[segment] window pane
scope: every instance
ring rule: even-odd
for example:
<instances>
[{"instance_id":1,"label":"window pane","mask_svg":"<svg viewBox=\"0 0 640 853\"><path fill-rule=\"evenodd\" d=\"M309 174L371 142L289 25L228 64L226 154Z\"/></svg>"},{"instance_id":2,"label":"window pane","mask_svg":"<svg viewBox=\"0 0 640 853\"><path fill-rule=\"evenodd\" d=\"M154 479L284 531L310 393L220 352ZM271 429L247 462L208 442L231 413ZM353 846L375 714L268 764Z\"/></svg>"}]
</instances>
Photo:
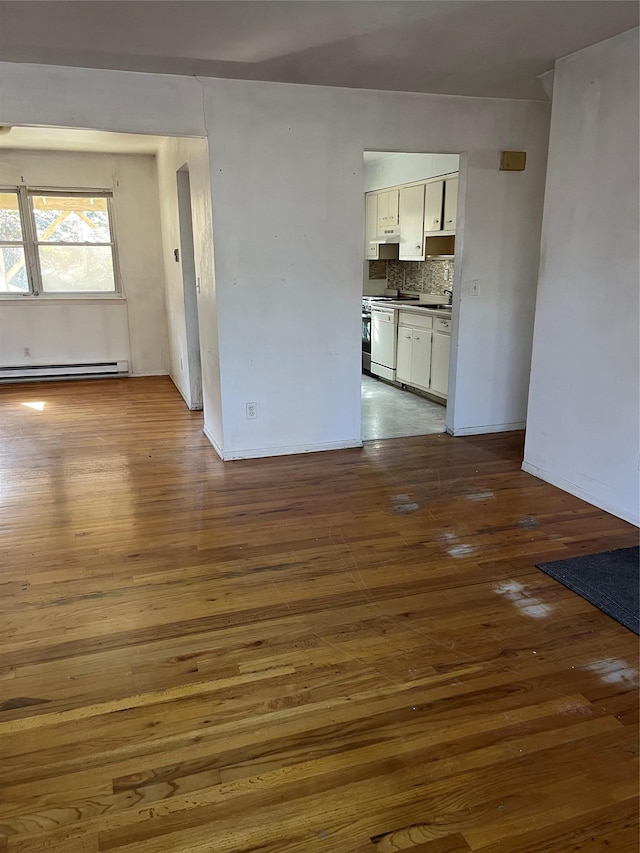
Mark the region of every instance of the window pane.
<instances>
[{"instance_id":1,"label":"window pane","mask_svg":"<svg viewBox=\"0 0 640 853\"><path fill-rule=\"evenodd\" d=\"M31 196L36 226L37 238L38 242L107 243L111 241L107 203L107 199L103 197L53 196L36 195Z\"/></svg>"},{"instance_id":2,"label":"window pane","mask_svg":"<svg viewBox=\"0 0 640 853\"><path fill-rule=\"evenodd\" d=\"M0 194L0 241L22 241L22 230L19 210L18 205L18 197L17 193L8 193L4 192Z\"/></svg>"},{"instance_id":3,"label":"window pane","mask_svg":"<svg viewBox=\"0 0 640 853\"><path fill-rule=\"evenodd\" d=\"M112 251L110 247L70 246L39 246L39 253L43 292L71 293L94 292L115 292Z\"/></svg>"},{"instance_id":4,"label":"window pane","mask_svg":"<svg viewBox=\"0 0 640 853\"><path fill-rule=\"evenodd\" d=\"M26 270L24 249L21 247L5 247L0 247L0 293L29 293L29 288L28 279Z\"/></svg>"}]
</instances>

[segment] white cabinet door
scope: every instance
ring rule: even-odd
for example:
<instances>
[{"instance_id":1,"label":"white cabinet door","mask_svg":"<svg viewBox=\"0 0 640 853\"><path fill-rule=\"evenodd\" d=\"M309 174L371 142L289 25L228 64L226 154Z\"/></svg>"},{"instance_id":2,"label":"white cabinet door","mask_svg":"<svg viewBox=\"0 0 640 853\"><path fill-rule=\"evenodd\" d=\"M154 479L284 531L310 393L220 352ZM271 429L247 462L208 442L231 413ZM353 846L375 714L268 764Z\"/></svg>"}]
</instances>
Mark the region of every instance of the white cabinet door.
<instances>
[{"instance_id":1,"label":"white cabinet door","mask_svg":"<svg viewBox=\"0 0 640 853\"><path fill-rule=\"evenodd\" d=\"M438 232L442 230L442 217L443 205L444 181L436 181L426 184L424 228L425 232Z\"/></svg>"},{"instance_id":2,"label":"white cabinet door","mask_svg":"<svg viewBox=\"0 0 640 853\"><path fill-rule=\"evenodd\" d=\"M399 218L399 189L384 191L378 193L378 211L377 215L378 229L378 233L381 234L387 229L397 226Z\"/></svg>"},{"instance_id":3,"label":"white cabinet door","mask_svg":"<svg viewBox=\"0 0 640 853\"><path fill-rule=\"evenodd\" d=\"M388 214L389 210L388 193L380 192L382 193L377 193L377 232L381 234L388 225Z\"/></svg>"},{"instance_id":4,"label":"white cabinet door","mask_svg":"<svg viewBox=\"0 0 640 853\"><path fill-rule=\"evenodd\" d=\"M450 350L450 335L445 333L437 332L432 332L433 337L431 365L431 389L436 392L446 396L448 392L449 358Z\"/></svg>"},{"instance_id":5,"label":"white cabinet door","mask_svg":"<svg viewBox=\"0 0 640 853\"><path fill-rule=\"evenodd\" d=\"M423 184L400 188L399 201L399 221L400 231L399 260L424 260L424 205L425 189Z\"/></svg>"},{"instance_id":6,"label":"white cabinet door","mask_svg":"<svg viewBox=\"0 0 640 853\"><path fill-rule=\"evenodd\" d=\"M458 177L445 180L444 203L444 224L443 226L445 231L456 231L457 207L458 183Z\"/></svg>"},{"instance_id":7,"label":"white cabinet door","mask_svg":"<svg viewBox=\"0 0 640 853\"><path fill-rule=\"evenodd\" d=\"M432 332L424 329L414 329L413 333L411 359L411 384L426 390L430 387Z\"/></svg>"},{"instance_id":8,"label":"white cabinet door","mask_svg":"<svg viewBox=\"0 0 640 853\"><path fill-rule=\"evenodd\" d=\"M408 384L411 384L411 360L413 331L410 327L402 326L398 326L398 332L396 377L398 381Z\"/></svg>"},{"instance_id":9,"label":"white cabinet door","mask_svg":"<svg viewBox=\"0 0 640 853\"><path fill-rule=\"evenodd\" d=\"M390 226L397 226L399 222L399 189L388 191L388 215L389 219L388 224Z\"/></svg>"},{"instance_id":10,"label":"white cabinet door","mask_svg":"<svg viewBox=\"0 0 640 853\"><path fill-rule=\"evenodd\" d=\"M376 193L367 193L365 196L365 258L369 260L377 260L379 257L379 244L374 242L377 235L378 197Z\"/></svg>"}]
</instances>

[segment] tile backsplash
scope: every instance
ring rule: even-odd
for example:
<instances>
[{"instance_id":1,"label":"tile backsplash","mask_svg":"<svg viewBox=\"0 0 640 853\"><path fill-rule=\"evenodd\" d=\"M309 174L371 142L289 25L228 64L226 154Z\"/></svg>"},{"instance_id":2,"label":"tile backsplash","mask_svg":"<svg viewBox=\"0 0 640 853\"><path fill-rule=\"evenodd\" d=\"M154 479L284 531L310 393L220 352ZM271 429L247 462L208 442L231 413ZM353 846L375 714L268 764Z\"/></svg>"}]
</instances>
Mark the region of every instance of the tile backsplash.
<instances>
[{"instance_id":1,"label":"tile backsplash","mask_svg":"<svg viewBox=\"0 0 640 853\"><path fill-rule=\"evenodd\" d=\"M369 269L369 275L368 273L369 280L386 280L387 276L387 261L385 260L368 261Z\"/></svg>"},{"instance_id":2,"label":"tile backsplash","mask_svg":"<svg viewBox=\"0 0 640 853\"><path fill-rule=\"evenodd\" d=\"M386 279L388 288L397 290L419 292L437 295L442 295L445 287L452 287L454 259L434 259L422 261L403 261L393 260L369 262L369 278L381 279L385 277L383 265L386 265Z\"/></svg>"}]
</instances>

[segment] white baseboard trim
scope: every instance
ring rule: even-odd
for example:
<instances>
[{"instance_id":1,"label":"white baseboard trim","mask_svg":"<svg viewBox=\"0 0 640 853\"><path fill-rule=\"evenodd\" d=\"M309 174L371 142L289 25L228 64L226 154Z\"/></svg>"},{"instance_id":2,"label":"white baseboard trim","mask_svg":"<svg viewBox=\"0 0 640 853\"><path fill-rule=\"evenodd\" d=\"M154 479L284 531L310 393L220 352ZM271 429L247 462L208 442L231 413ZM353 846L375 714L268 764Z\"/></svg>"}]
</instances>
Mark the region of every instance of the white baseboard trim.
<instances>
[{"instance_id":1,"label":"white baseboard trim","mask_svg":"<svg viewBox=\"0 0 640 853\"><path fill-rule=\"evenodd\" d=\"M503 432L512 431L517 431L525 429L526 422L493 424L455 429L446 429L447 433L453 436L479 435Z\"/></svg>"},{"instance_id":2,"label":"white baseboard trim","mask_svg":"<svg viewBox=\"0 0 640 853\"><path fill-rule=\"evenodd\" d=\"M394 382L396 381L396 369L394 369L378 364L372 362L371 367L371 373L375 375L381 377L386 380Z\"/></svg>"},{"instance_id":3,"label":"white baseboard trim","mask_svg":"<svg viewBox=\"0 0 640 853\"><path fill-rule=\"evenodd\" d=\"M640 514L635 515L627 510L591 493L583 488L530 463L523 461L521 468L527 473L579 498L592 505L628 522L640 528Z\"/></svg>"},{"instance_id":4,"label":"white baseboard trim","mask_svg":"<svg viewBox=\"0 0 640 853\"><path fill-rule=\"evenodd\" d=\"M128 374L132 377L138 378L156 376L170 376L169 370L165 370L151 371L131 372Z\"/></svg>"},{"instance_id":5,"label":"white baseboard trim","mask_svg":"<svg viewBox=\"0 0 640 853\"><path fill-rule=\"evenodd\" d=\"M286 455L293 455L354 448L359 448L363 446L362 440L358 440L339 442L334 442L312 445L303 445L283 447L250 449L242 451L234 451L223 453L205 427L204 431L207 438L212 444L223 461L232 461L245 459L264 458Z\"/></svg>"},{"instance_id":6,"label":"white baseboard trim","mask_svg":"<svg viewBox=\"0 0 640 853\"><path fill-rule=\"evenodd\" d=\"M203 432L205 436L213 447L220 459L224 461L224 457L223 452L216 440L208 429L205 424L203 427Z\"/></svg>"},{"instance_id":7,"label":"white baseboard trim","mask_svg":"<svg viewBox=\"0 0 640 853\"><path fill-rule=\"evenodd\" d=\"M190 409L190 402L187 398L184 391L180 386L173 375L169 372L169 377L176 388L189 409Z\"/></svg>"}]
</instances>

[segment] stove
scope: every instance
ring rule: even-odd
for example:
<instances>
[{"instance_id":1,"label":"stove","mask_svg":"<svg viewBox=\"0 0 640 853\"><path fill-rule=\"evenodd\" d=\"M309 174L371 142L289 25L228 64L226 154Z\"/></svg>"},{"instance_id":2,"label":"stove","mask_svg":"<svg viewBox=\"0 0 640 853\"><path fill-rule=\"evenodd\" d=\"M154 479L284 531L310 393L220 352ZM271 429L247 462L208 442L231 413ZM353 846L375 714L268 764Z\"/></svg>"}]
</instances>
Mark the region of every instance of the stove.
<instances>
[{"instance_id":1,"label":"stove","mask_svg":"<svg viewBox=\"0 0 640 853\"><path fill-rule=\"evenodd\" d=\"M362 311L363 317L371 314L371 306L373 302L380 303L390 302L395 303L403 301L410 302L419 300L418 296L401 297L387 296L362 296Z\"/></svg>"}]
</instances>

